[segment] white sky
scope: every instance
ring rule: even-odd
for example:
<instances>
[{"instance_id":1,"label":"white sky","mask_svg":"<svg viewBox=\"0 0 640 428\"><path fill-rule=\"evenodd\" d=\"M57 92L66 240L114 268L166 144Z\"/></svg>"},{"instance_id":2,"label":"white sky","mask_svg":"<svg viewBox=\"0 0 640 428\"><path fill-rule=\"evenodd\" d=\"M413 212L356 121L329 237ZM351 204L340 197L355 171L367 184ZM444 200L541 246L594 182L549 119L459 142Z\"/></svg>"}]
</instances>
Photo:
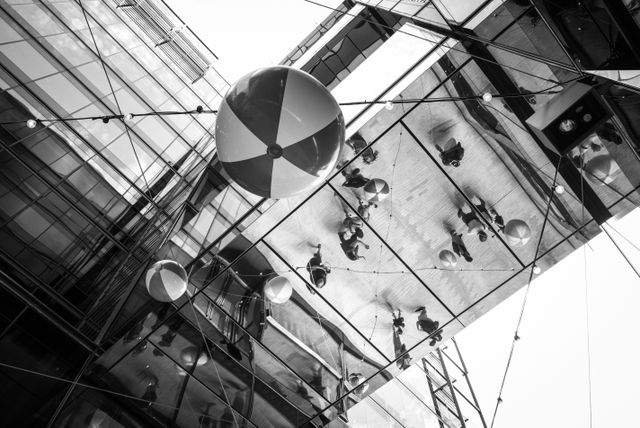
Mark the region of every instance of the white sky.
<instances>
[{"instance_id":1,"label":"white sky","mask_svg":"<svg viewBox=\"0 0 640 428\"><path fill-rule=\"evenodd\" d=\"M585 253L581 248L537 279L533 284L514 357L495 428L588 427L588 404L584 261ZM640 297L640 281L605 235L601 234L586 249L590 315L594 427L640 426L635 413L635 401L640 395L640 373L638 369L640 338L636 310ZM278 63L330 12L326 9L298 0L167 0L173 9L221 59L214 65L230 82L255 69ZM491 419L523 296L522 290L457 335L457 339L467 363L472 381L489 424ZM640 248L640 211L636 210L615 226ZM640 252L618 239L629 256L640 266ZM335 6L340 0L323 0L324 4Z\"/></svg>"},{"instance_id":2,"label":"white sky","mask_svg":"<svg viewBox=\"0 0 640 428\"><path fill-rule=\"evenodd\" d=\"M589 427L585 287L585 257L586 253L592 376L593 427L615 427L640 426L636 419L634 407L640 394L640 372L637 367L640 356L640 335L638 328L637 307L640 300L640 280L603 232L586 246L576 251L533 282L514 356L494 428ZM489 423L492 416L524 293L523 289L458 334L457 338L470 372L470 376ZM640 210L636 210L618 222L610 221L615 229L640 248ZM640 252L614 233L611 234L638 269L640 265Z\"/></svg>"},{"instance_id":3,"label":"white sky","mask_svg":"<svg viewBox=\"0 0 640 428\"><path fill-rule=\"evenodd\" d=\"M331 10L300 0L167 0L167 2L181 18L209 47L221 59L213 65L228 81L233 82L243 75L255 69L277 64L329 14ZM323 4L334 7L342 2L339 0L321 0Z\"/></svg>"}]
</instances>

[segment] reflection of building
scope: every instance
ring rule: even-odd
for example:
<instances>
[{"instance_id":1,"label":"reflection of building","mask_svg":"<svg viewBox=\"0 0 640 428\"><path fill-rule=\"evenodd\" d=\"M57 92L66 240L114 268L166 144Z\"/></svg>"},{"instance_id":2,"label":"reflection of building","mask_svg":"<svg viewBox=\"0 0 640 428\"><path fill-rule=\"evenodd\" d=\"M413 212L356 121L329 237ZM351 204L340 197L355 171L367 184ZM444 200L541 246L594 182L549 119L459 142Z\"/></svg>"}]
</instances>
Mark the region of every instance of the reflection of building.
<instances>
[{"instance_id":1,"label":"reflection of building","mask_svg":"<svg viewBox=\"0 0 640 428\"><path fill-rule=\"evenodd\" d=\"M429 332L416 330L417 308L423 305L435 331L448 339L526 283L533 263L546 270L598 232L598 224L613 215L622 216L638 204L638 117L634 88L601 79L590 81L615 115L561 162L530 132L526 120L587 68L605 70L634 67L634 23L610 2L589 21L593 1L556 11L557 2L499 1L345 2L283 62L310 72L329 87L339 101L425 100L385 107L383 103L343 106L349 136L358 136L343 151L343 160L367 177L385 179L393 191L367 214L359 207L360 191L344 187L339 171L324 186L299 199L262 201L230 185L216 160L212 135L213 115L145 117L132 120L60 122L28 129L24 123L32 117L49 119L159 110L193 110L198 104L214 110L227 84L210 66L213 57L161 1L100 1L0 5L0 71L2 123L0 142L2 200L0 357L6 424L20 426L120 426L303 426L357 423L362 413L382 407L394 418L398 405L380 402L384 384L398 404L410 403L421 411L404 426L443 426L437 412L470 415L446 397L434 358L446 359L430 345ZM456 210L476 200L477 195L506 220L523 219L532 230L529 244L513 248L486 216L488 242L466 233ZM149 301L142 277L150 261L167 257L181 262L190 274L189 295L171 305ZM344 257L336 233L345 213L362 217L366 259L353 262ZM598 26L606 19L617 39L597 41L597 50L583 52L574 21ZM306 264L318 242L331 269L326 286L311 293ZM282 274L294 285L291 301L277 306L264 300L261 292L266 278ZM458 259L457 270L442 269L437 253L452 246L448 228L461 233L473 261ZM458 168L441 163L439 148L452 139L461 142L466 152ZM586 167L603 155L617 167L615 176L600 178ZM556 164L565 194L551 192ZM406 320L401 335L393 323L399 310ZM100 64L92 34L106 66ZM421 384L408 384L417 372Z\"/></svg>"}]
</instances>

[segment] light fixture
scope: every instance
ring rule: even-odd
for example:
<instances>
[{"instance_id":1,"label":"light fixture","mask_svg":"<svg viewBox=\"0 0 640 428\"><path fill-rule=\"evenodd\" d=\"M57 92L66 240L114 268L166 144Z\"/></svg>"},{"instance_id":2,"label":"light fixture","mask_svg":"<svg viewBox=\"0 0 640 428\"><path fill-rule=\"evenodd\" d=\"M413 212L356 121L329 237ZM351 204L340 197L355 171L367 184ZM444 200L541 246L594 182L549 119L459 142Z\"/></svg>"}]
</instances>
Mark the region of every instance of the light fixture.
<instances>
[{"instance_id":1,"label":"light fixture","mask_svg":"<svg viewBox=\"0 0 640 428\"><path fill-rule=\"evenodd\" d=\"M133 120L134 116L132 113L128 113L124 115L124 119L125 121L129 121Z\"/></svg>"},{"instance_id":2,"label":"light fixture","mask_svg":"<svg viewBox=\"0 0 640 428\"><path fill-rule=\"evenodd\" d=\"M570 119L564 119L566 120L562 120L558 126L558 128L561 132L565 133L569 133L575 130L577 126L576 122L574 120Z\"/></svg>"},{"instance_id":3,"label":"light fixture","mask_svg":"<svg viewBox=\"0 0 640 428\"><path fill-rule=\"evenodd\" d=\"M28 128L33 129L36 127L37 123L37 121L33 119L29 119L28 121L27 119L26 125Z\"/></svg>"},{"instance_id":4,"label":"light fixture","mask_svg":"<svg viewBox=\"0 0 640 428\"><path fill-rule=\"evenodd\" d=\"M394 107L394 103L391 101L387 101L384 106L386 110L392 110Z\"/></svg>"},{"instance_id":5,"label":"light fixture","mask_svg":"<svg viewBox=\"0 0 640 428\"><path fill-rule=\"evenodd\" d=\"M556 185L554 189L554 191L558 194L562 194L566 191L565 190L564 186L560 185Z\"/></svg>"},{"instance_id":6,"label":"light fixture","mask_svg":"<svg viewBox=\"0 0 640 428\"><path fill-rule=\"evenodd\" d=\"M492 101L493 97L493 95L491 93L487 92L485 92L482 96L483 101L488 102Z\"/></svg>"},{"instance_id":7,"label":"light fixture","mask_svg":"<svg viewBox=\"0 0 640 428\"><path fill-rule=\"evenodd\" d=\"M541 273L542 271L541 267L537 265L534 265L533 268L533 273L537 275Z\"/></svg>"}]
</instances>

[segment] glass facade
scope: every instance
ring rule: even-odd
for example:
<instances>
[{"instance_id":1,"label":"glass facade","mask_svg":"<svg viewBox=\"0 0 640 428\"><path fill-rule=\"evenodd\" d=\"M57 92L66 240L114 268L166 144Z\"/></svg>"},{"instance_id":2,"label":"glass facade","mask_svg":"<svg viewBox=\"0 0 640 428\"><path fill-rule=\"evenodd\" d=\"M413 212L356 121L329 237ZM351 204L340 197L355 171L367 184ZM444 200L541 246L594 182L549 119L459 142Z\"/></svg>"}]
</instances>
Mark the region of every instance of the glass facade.
<instances>
[{"instance_id":1,"label":"glass facade","mask_svg":"<svg viewBox=\"0 0 640 428\"><path fill-rule=\"evenodd\" d=\"M215 58L161 0L0 2L0 201L0 364L2 412L6 426L215 427L347 426L364 421L385 426L453 426L453 413L443 418L436 391L444 382L432 351L528 282L533 264L545 271L598 233L602 217L622 216L638 205L639 168L636 90L603 79L591 81L613 113L577 150L562 159L546 147L526 120L585 74L583 66L536 2L367 1L345 2L282 63L303 68L335 92L351 84L346 77L383 50L378 48L398 34L434 34L421 59L378 96L390 94L398 103L390 109L370 105L346 124L350 134L338 168L327 182L307 194L281 200L263 200L234 185L216 160L213 114L143 116L125 120L54 121L63 118L160 111L215 110L229 85L211 65ZM189 274L188 291L173 303L150 300L144 276L151 263L165 258L180 262ZM287 278L293 290L290 300L277 305L265 296L265 283L278 276ZM510 219L524 222L531 232L526 245L513 245L502 228ZM385 199L370 204L359 181L384 180L389 189ZM612 166L604 178L587 167L604 155ZM458 251L457 264L443 265L442 251ZM459 142L465 153L452 161L447 154ZM472 213L485 232L485 240L470 226ZM31 118L54 119L29 128L25 124ZM323 45L303 63L299 62L314 44ZM313 267L323 268L327 285L319 281ZM474 406L458 402L463 415ZM335 34L328 32L339 22L345 25ZM341 16L357 7L357 16ZM449 397L439 397L451 411ZM402 405L416 410L403 414Z\"/></svg>"}]
</instances>

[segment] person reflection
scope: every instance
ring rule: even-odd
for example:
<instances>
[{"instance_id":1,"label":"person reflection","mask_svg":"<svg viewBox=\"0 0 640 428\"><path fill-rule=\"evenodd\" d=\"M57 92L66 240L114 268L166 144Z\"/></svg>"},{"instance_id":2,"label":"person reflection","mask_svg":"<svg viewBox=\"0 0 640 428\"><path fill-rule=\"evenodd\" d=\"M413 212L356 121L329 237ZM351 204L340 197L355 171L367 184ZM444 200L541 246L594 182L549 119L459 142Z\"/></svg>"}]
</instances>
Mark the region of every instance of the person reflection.
<instances>
[{"instance_id":1,"label":"person reflection","mask_svg":"<svg viewBox=\"0 0 640 428\"><path fill-rule=\"evenodd\" d=\"M347 238L345 233L338 233L339 238L341 247L345 254L349 260L356 261L360 259L365 259L365 257L358 254L359 252L359 245L361 244L367 249L369 249L369 245L360 240L364 235L362 229L356 228L354 233L351 237Z\"/></svg>"},{"instance_id":2,"label":"person reflection","mask_svg":"<svg viewBox=\"0 0 640 428\"><path fill-rule=\"evenodd\" d=\"M457 141L453 138L446 141L443 148L437 144L435 146L439 153L441 160L442 164L446 166L450 165L455 167L459 167L462 160L464 156L464 149L459 141Z\"/></svg>"},{"instance_id":3,"label":"person reflection","mask_svg":"<svg viewBox=\"0 0 640 428\"><path fill-rule=\"evenodd\" d=\"M140 382L146 384L146 389L141 398L146 401L145 406L149 407L154 404L157 398L157 390L159 387L159 378L154 374L149 365L148 364L145 368L138 373L138 377L140 380Z\"/></svg>"},{"instance_id":4,"label":"person reflection","mask_svg":"<svg viewBox=\"0 0 640 428\"><path fill-rule=\"evenodd\" d=\"M210 414L210 409L216 404L212 403L207 403L206 407L201 411L202 415L198 419L200 428L215 428L215 424L216 422L214 418Z\"/></svg>"},{"instance_id":5,"label":"person reflection","mask_svg":"<svg viewBox=\"0 0 640 428\"><path fill-rule=\"evenodd\" d=\"M422 307L417 308L415 312L420 312L416 326L419 331L425 332L431 336L430 346L434 346L438 342L442 340L441 331L439 328L439 322L433 320L428 317L425 306L420 306Z\"/></svg>"},{"instance_id":6,"label":"person reflection","mask_svg":"<svg viewBox=\"0 0 640 428\"><path fill-rule=\"evenodd\" d=\"M310 276L310 281L315 287L319 289L325 286L327 281L327 276L331 271L330 267L323 263L321 253L321 244L318 244L316 253L312 257L308 262L306 266L306 269ZM312 294L315 294L315 290L307 284L307 287Z\"/></svg>"}]
</instances>

